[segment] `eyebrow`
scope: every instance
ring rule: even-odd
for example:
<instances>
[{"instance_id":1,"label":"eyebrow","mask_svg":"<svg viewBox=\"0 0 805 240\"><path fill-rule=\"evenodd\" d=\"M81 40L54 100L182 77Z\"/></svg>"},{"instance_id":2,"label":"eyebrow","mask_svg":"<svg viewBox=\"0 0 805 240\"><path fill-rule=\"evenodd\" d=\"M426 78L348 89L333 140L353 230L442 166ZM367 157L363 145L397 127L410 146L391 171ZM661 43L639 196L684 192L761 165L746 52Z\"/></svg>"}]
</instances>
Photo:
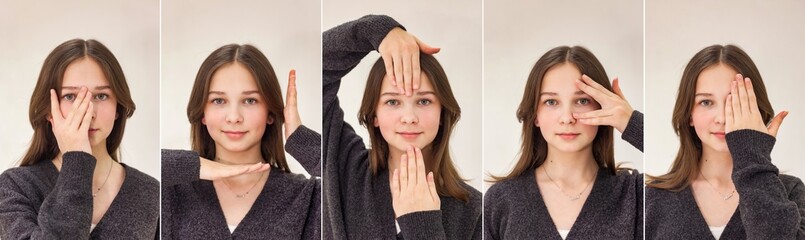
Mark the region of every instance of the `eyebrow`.
<instances>
[{"instance_id":1,"label":"eyebrow","mask_svg":"<svg viewBox=\"0 0 805 240\"><path fill-rule=\"evenodd\" d=\"M111 87L107 85L103 85L105 86L97 86L93 89L96 90L100 90L111 89ZM74 90L78 90L81 88L77 86L63 86L62 89Z\"/></svg>"},{"instance_id":2,"label":"eyebrow","mask_svg":"<svg viewBox=\"0 0 805 240\"><path fill-rule=\"evenodd\" d=\"M714 95L710 93L697 93L693 96L695 97L699 97L700 96L705 97L709 97Z\"/></svg>"},{"instance_id":3,"label":"eyebrow","mask_svg":"<svg viewBox=\"0 0 805 240\"><path fill-rule=\"evenodd\" d=\"M256 94L260 92L256 90L251 90L249 91L244 91L243 90L242 95L245 95ZM227 95L224 92L220 91L210 91L209 90L208 95L214 94Z\"/></svg>"},{"instance_id":4,"label":"eyebrow","mask_svg":"<svg viewBox=\"0 0 805 240\"><path fill-rule=\"evenodd\" d=\"M555 92L554 92L541 92L540 95L540 97L544 95L548 95L555 96L559 94ZM582 91L577 91L573 94L576 95L586 95L586 93Z\"/></svg>"},{"instance_id":5,"label":"eyebrow","mask_svg":"<svg viewBox=\"0 0 805 240\"><path fill-rule=\"evenodd\" d=\"M417 92L416 96L417 95L421 96L430 94L435 95L436 95L435 92L431 91L419 91L421 92ZM401 95L400 93L396 92L384 92L386 93L382 93L381 96L387 96L385 95L393 96L397 96Z\"/></svg>"}]
</instances>

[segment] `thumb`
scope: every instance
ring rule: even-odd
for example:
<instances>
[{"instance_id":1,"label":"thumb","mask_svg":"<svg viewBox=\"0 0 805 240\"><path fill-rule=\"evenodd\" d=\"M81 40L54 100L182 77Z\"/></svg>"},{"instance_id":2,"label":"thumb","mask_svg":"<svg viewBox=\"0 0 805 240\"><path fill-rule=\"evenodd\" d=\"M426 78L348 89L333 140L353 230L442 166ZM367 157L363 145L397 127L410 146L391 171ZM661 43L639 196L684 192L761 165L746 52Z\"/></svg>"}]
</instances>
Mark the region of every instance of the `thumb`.
<instances>
[{"instance_id":1,"label":"thumb","mask_svg":"<svg viewBox=\"0 0 805 240\"><path fill-rule=\"evenodd\" d=\"M778 130L782 123L784 119L788 114L788 111L785 111L778 113L772 120L768 128L769 134L773 136L774 137L776 137Z\"/></svg>"},{"instance_id":2,"label":"thumb","mask_svg":"<svg viewBox=\"0 0 805 240\"><path fill-rule=\"evenodd\" d=\"M417 38L415 38L418 45L421 51L427 54L434 54L438 53L441 49L440 48L432 47L429 45L423 42Z\"/></svg>"},{"instance_id":3,"label":"thumb","mask_svg":"<svg viewBox=\"0 0 805 240\"><path fill-rule=\"evenodd\" d=\"M613 92L623 99L625 99L625 97L620 87L619 80L616 76L613 80L612 84Z\"/></svg>"}]
</instances>

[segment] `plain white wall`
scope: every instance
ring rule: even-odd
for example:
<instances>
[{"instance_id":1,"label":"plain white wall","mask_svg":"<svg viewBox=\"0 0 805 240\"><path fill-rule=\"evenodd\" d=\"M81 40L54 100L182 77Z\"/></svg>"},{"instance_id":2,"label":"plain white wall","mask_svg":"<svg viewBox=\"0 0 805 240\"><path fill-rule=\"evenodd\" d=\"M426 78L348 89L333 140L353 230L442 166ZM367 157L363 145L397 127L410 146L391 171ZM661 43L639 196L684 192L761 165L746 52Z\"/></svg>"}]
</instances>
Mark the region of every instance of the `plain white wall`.
<instances>
[{"instance_id":1,"label":"plain white wall","mask_svg":"<svg viewBox=\"0 0 805 240\"><path fill-rule=\"evenodd\" d=\"M578 1L540 1L536 2L514 1L486 1L484 7L484 52L483 137L484 177L488 179L488 174L499 176L509 173L516 162L519 152L521 132L521 124L516 117L516 112L522 97L527 78L534 64L548 50L561 45L578 45L586 47L600 60L610 78L619 77L622 89L631 106L636 110L643 111L642 42L642 1L627 0L600 2ZM641 152L620 138L621 134L615 129L615 158L617 162L630 162L627 166L643 171L643 160ZM484 189L491 185L485 184Z\"/></svg>"},{"instance_id":2,"label":"plain white wall","mask_svg":"<svg viewBox=\"0 0 805 240\"><path fill-rule=\"evenodd\" d=\"M1 83L0 92L6 104L2 113L3 124L0 124L0 132L4 137L0 139L0 171L16 166L28 147L33 131L28 120L29 101L45 58L57 46L63 42L74 38L95 39L103 43L116 56L126 77L131 94L137 108L132 118L128 120L121 148L122 162L159 179L160 160L158 140L159 134L159 87L159 0L129 1L115 1L93 0L76 2L50 1L46 3L18 0L4 1L0 2L0 31L3 35L0 46L0 78Z\"/></svg>"},{"instance_id":3,"label":"plain white wall","mask_svg":"<svg viewBox=\"0 0 805 240\"><path fill-rule=\"evenodd\" d=\"M303 124L314 131L321 132L321 56L320 5L319 1L295 1L291 0L269 1L198 1L162 0L162 47L161 130L162 148L179 149L190 149L190 125L187 119L186 110L195 77L204 59L217 48L232 43L254 45L268 58L277 75L284 97L286 92L288 71L293 68L297 70L297 88L299 109ZM291 171L297 173L306 173L298 162L286 153Z\"/></svg>"},{"instance_id":4,"label":"plain white wall","mask_svg":"<svg viewBox=\"0 0 805 240\"><path fill-rule=\"evenodd\" d=\"M481 0L469 1L454 0L444 1L387 1L353 0L351 1L323 1L323 17L322 32L343 23L357 19L368 14L383 14L394 18L410 32L424 42L436 47L442 47L441 52L435 55L445 70L456 98L462 110L462 115L453 135L450 148L456 166L463 177L470 180L469 184L480 190L482 182L481 171L481 89L482 43ZM358 124L357 115L366 81L371 66L380 55L375 51L366 56L361 63L344 78L339 93L341 105L345 113L345 120L354 127L369 147L368 133L365 128Z\"/></svg>"},{"instance_id":5,"label":"plain white wall","mask_svg":"<svg viewBox=\"0 0 805 240\"><path fill-rule=\"evenodd\" d=\"M805 85L801 76L801 63L805 62L805 16L801 12L805 7L805 1L777 1L772 4L762 1L747 0L726 2L718 1L659 1L651 0L646 2L646 96L653 96L647 99L646 130L646 173L660 176L668 171L679 147L679 141L672 128L671 119L677 91L684 67L694 54L705 47L715 44L736 44L748 53L758 67L764 80L772 105L777 112L787 110L791 113L782 123L772 155L772 161L782 172L799 177L805 177L800 151L805 138L805 106L800 102L801 90Z\"/></svg>"}]
</instances>

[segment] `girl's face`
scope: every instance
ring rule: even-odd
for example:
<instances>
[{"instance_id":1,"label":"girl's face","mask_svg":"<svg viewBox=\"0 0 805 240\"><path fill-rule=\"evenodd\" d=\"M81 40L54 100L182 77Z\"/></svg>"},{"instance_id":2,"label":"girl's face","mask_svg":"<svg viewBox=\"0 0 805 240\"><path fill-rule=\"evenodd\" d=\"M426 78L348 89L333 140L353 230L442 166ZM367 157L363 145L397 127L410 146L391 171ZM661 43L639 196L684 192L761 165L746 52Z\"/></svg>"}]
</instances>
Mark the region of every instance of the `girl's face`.
<instances>
[{"instance_id":1,"label":"girl's face","mask_svg":"<svg viewBox=\"0 0 805 240\"><path fill-rule=\"evenodd\" d=\"M268 117L268 107L258 90L255 79L249 70L241 63L235 62L223 66L216 70L212 77L202 120L215 144L216 148L234 152L239 152L257 149L259 151L261 140L267 125L274 121Z\"/></svg>"},{"instance_id":2,"label":"girl's face","mask_svg":"<svg viewBox=\"0 0 805 240\"><path fill-rule=\"evenodd\" d=\"M549 151L578 152L590 148L598 130L598 126L580 124L573 117L573 113L583 113L599 109L600 105L591 97L576 87L575 81L581 78L582 74L574 64L564 63L549 68L542 80L537 106L537 117L535 123L549 147Z\"/></svg>"},{"instance_id":3,"label":"girl's face","mask_svg":"<svg viewBox=\"0 0 805 240\"><path fill-rule=\"evenodd\" d=\"M422 72L420 88L414 91L411 97L400 94L398 89L391 85L391 80L387 77L383 79L379 101L376 108L376 116L374 120L374 126L380 128L381 134L389 146L391 154L403 152L411 145L420 148L425 148L432 143L439 130L440 120L441 106L428 76Z\"/></svg>"},{"instance_id":4,"label":"girl's face","mask_svg":"<svg viewBox=\"0 0 805 240\"><path fill-rule=\"evenodd\" d=\"M731 82L735 79L737 71L725 64L717 64L706 68L700 73L697 79L694 100L694 104L691 115L690 126L694 127L697 135L701 139L703 147L720 152L729 152L725 140L725 115L724 113L726 98L730 91Z\"/></svg>"},{"instance_id":5,"label":"girl's face","mask_svg":"<svg viewBox=\"0 0 805 240\"><path fill-rule=\"evenodd\" d=\"M94 147L101 146L105 146L107 138L110 134L114 126L114 122L117 117L116 112L117 100L101 67L96 61L88 57L84 57L69 64L64 73L59 100L59 107L63 115L66 116L72 111L73 104L79 104L75 101L81 87L86 87L92 94L92 101L94 106L93 115L89 130L89 137L90 145Z\"/></svg>"}]
</instances>

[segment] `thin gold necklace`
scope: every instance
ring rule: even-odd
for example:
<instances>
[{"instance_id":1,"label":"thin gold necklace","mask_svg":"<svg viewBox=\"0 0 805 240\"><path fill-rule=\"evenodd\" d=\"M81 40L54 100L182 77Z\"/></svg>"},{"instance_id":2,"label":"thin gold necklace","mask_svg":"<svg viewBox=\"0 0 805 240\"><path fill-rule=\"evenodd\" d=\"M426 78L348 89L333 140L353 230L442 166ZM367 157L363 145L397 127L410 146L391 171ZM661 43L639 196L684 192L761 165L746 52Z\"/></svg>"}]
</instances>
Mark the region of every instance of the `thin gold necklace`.
<instances>
[{"instance_id":1,"label":"thin gold necklace","mask_svg":"<svg viewBox=\"0 0 805 240\"><path fill-rule=\"evenodd\" d=\"M581 198L582 193L586 191L589 186L591 185L592 181L588 182L584 189L582 191L575 195L571 195L566 193L552 178L548 173L547 170L547 166L543 168L543 169L546 175L549 179L560 191L563 194L569 198L570 198L570 201L575 201Z\"/></svg>"},{"instance_id":2,"label":"thin gold necklace","mask_svg":"<svg viewBox=\"0 0 805 240\"><path fill-rule=\"evenodd\" d=\"M700 170L700 176L710 185L712 189L720 195L725 201L728 200L733 197L736 192L734 188L729 194L723 194L705 177L704 176Z\"/></svg>"},{"instance_id":3,"label":"thin gold necklace","mask_svg":"<svg viewBox=\"0 0 805 240\"><path fill-rule=\"evenodd\" d=\"M229 185L226 180L227 179L223 179L223 182L228 189L233 193L235 194L236 198L242 198L249 194L260 181L265 173L264 171L257 180L245 193L241 194L236 193Z\"/></svg>"},{"instance_id":4,"label":"thin gold necklace","mask_svg":"<svg viewBox=\"0 0 805 240\"><path fill-rule=\"evenodd\" d=\"M109 169L106 177L104 181L100 187L98 187L96 191L92 194L94 196L92 197L97 197L97 195L103 187L104 187L108 180L111 173L111 171L113 164L110 159Z\"/></svg>"}]
</instances>

